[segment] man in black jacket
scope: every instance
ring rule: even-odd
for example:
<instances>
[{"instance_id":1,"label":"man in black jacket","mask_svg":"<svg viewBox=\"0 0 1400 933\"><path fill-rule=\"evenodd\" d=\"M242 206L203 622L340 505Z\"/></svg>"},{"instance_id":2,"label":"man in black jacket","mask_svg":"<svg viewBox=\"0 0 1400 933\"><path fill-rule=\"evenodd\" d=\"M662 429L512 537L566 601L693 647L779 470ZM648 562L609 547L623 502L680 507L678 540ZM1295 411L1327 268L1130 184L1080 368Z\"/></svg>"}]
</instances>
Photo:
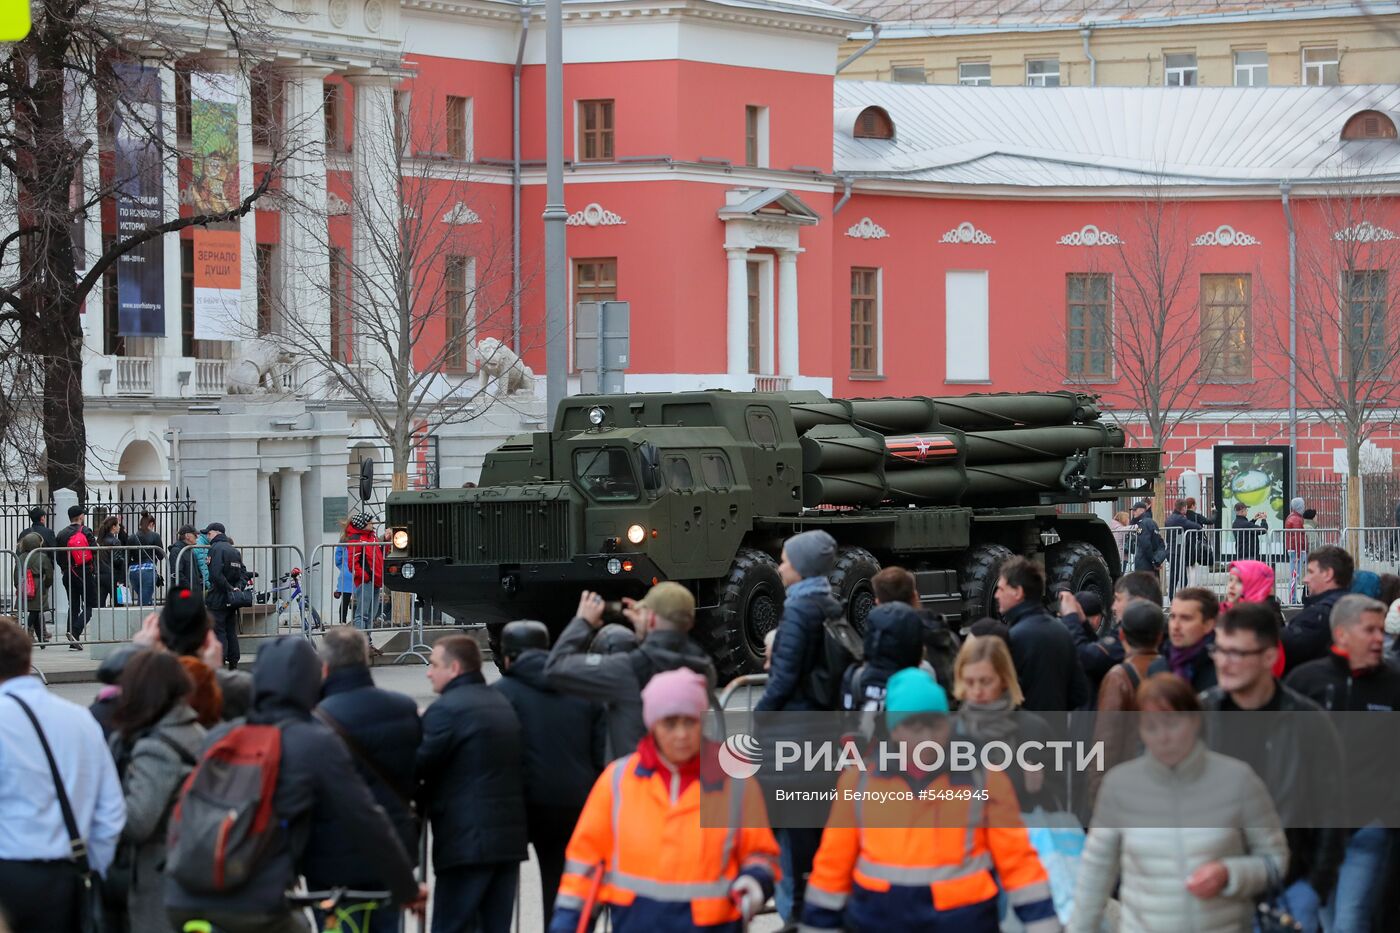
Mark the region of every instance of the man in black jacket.
<instances>
[{"instance_id":1,"label":"man in black jacket","mask_svg":"<svg viewBox=\"0 0 1400 933\"><path fill-rule=\"evenodd\" d=\"M58 555L58 562L63 570L69 605L69 648L81 651L80 639L99 600L100 584L97 569L98 562L97 553L91 549L97 544L95 532L84 525L85 511L81 505L73 505L68 511L70 524L56 535L56 547L68 549L66 553Z\"/></svg>"},{"instance_id":2,"label":"man in black jacket","mask_svg":"<svg viewBox=\"0 0 1400 933\"><path fill-rule=\"evenodd\" d=\"M1302 923L1304 930L1317 930L1320 908L1334 890L1346 835L1342 829L1314 828L1333 822L1318 815L1333 810L1337 827L1344 821L1338 805L1343 797L1332 764L1342 760L1342 748L1335 728L1316 703L1272 677L1272 668L1278 657L1279 625L1275 611L1262 603L1241 603L1222 616L1217 627L1214 654L1218 685L1203 694L1208 742L1213 750L1248 762L1269 790L1288 840L1290 856L1282 897L1289 912ZM1277 716L1218 715L1247 713L1288 713Z\"/></svg>"},{"instance_id":3,"label":"man in black jacket","mask_svg":"<svg viewBox=\"0 0 1400 933\"><path fill-rule=\"evenodd\" d=\"M41 507L36 507L29 510L28 515L32 523L25 533L33 532L39 535L43 541L43 547L53 548L58 546L54 532L48 525L48 511Z\"/></svg>"},{"instance_id":4,"label":"man in black jacket","mask_svg":"<svg viewBox=\"0 0 1400 933\"><path fill-rule=\"evenodd\" d=\"M1111 626L1105 624L1107 619L1101 597L1094 591L1070 592L1066 590L1059 593L1059 619L1069 632L1074 643L1080 666L1084 672L1089 689L1089 708L1097 708L1098 690L1103 679L1112 668L1123 661L1125 656L1124 645Z\"/></svg>"},{"instance_id":5,"label":"man in black jacket","mask_svg":"<svg viewBox=\"0 0 1400 933\"><path fill-rule=\"evenodd\" d=\"M842 702L844 710L874 712L883 710L888 680L898 671L910 667L918 667L923 658L923 621L917 611L902 602L880 603L867 616L863 640L864 654L862 662L851 666L842 679Z\"/></svg>"},{"instance_id":6,"label":"man in black jacket","mask_svg":"<svg viewBox=\"0 0 1400 933\"><path fill-rule=\"evenodd\" d=\"M1188 504L1186 499L1176 499L1172 513L1165 520L1170 568L1168 592L1172 593L1189 583L1189 566L1199 563L1202 540L1200 535L1193 535L1188 532L1200 532L1204 525L1188 516Z\"/></svg>"},{"instance_id":7,"label":"man in black jacket","mask_svg":"<svg viewBox=\"0 0 1400 933\"><path fill-rule=\"evenodd\" d=\"M682 584L667 581L654 586L643 599L627 606L625 613L639 635L640 643L636 650L612 654L588 653L595 632L602 627L605 604L600 595L586 591L581 596L576 616L560 634L548 656L545 667L546 682L556 690L606 706L610 761L633 752L646 731L642 715L641 690L654 674L684 666L704 675L713 688L717 676L707 654L687 636L694 624L695 598Z\"/></svg>"},{"instance_id":8,"label":"man in black jacket","mask_svg":"<svg viewBox=\"0 0 1400 933\"><path fill-rule=\"evenodd\" d=\"M1022 709L1030 711L1071 711L1085 707L1090 697L1087 679L1079 663L1074 641L1064 625L1048 613L1043 605L1045 578L1043 568L1024 557L1012 557L1001 566L995 593L998 609L1009 628L1011 653L1024 698Z\"/></svg>"},{"instance_id":9,"label":"man in black jacket","mask_svg":"<svg viewBox=\"0 0 1400 933\"><path fill-rule=\"evenodd\" d=\"M273 802L277 819L287 830L273 835L274 847L244 885L227 894L211 895L187 892L171 873L166 879L166 906L177 930L188 920L207 921L226 933L306 933L302 916L288 909L283 898L299 875L315 876L343 886L355 880L351 876L337 874L334 867L352 859L362 865L374 865L399 906L420 908L427 893L416 882L407 854L386 815L358 775L343 742L327 727L313 719L312 711L321 690L321 663L308 640L286 635L267 642L259 652L253 676L256 702L247 722L281 726L281 756ZM238 724L228 724L210 732L207 748Z\"/></svg>"},{"instance_id":10,"label":"man in black jacket","mask_svg":"<svg viewBox=\"0 0 1400 933\"><path fill-rule=\"evenodd\" d=\"M324 674L322 700L313 714L342 738L355 764L355 768L389 818L411 862L415 864L419 840L418 821L412 802L416 787L416 758L423 731L415 701L409 696L374 686L369 666L368 642L362 630L343 625L327 628L319 648ZM387 882L377 870L378 864L348 858L349 847L342 847L347 854L345 864L326 865L323 873L308 874L308 885L315 890L327 887L337 879L352 878L351 889L381 890ZM374 912L369 930L379 933L396 933L401 927L400 911L382 908Z\"/></svg>"},{"instance_id":11,"label":"man in black jacket","mask_svg":"<svg viewBox=\"0 0 1400 933\"><path fill-rule=\"evenodd\" d=\"M230 605L230 592L241 589L247 584L247 575L242 556L226 533L224 525L216 522L209 525L204 532L210 542L209 555L209 591L207 606L213 619L215 633L224 647L224 662L231 669L236 669L240 658L238 635L238 608Z\"/></svg>"},{"instance_id":12,"label":"man in black jacket","mask_svg":"<svg viewBox=\"0 0 1400 933\"><path fill-rule=\"evenodd\" d=\"M539 865L544 918L550 918L565 863L565 851L581 810L606 762L606 729L601 707L580 698L561 694L549 686L544 675L549 645L548 629L542 622L522 620L508 623L501 632L501 678L493 687L508 699L522 725L524 785L529 842L534 848Z\"/></svg>"},{"instance_id":13,"label":"man in black jacket","mask_svg":"<svg viewBox=\"0 0 1400 933\"><path fill-rule=\"evenodd\" d=\"M418 750L416 772L421 784L420 796L433 829L433 868L436 875L432 933L509 933L521 861L527 859L527 829L523 790L524 782L521 724L506 697L486 685L479 645L467 635L449 635L434 643L427 675L439 698L423 714L423 741Z\"/></svg>"},{"instance_id":14,"label":"man in black jacket","mask_svg":"<svg viewBox=\"0 0 1400 933\"><path fill-rule=\"evenodd\" d=\"M1167 551L1165 542L1155 521L1152 516L1150 505L1145 499L1133 503L1131 524L1138 528L1134 551L1134 570L1158 573Z\"/></svg>"},{"instance_id":15,"label":"man in black jacket","mask_svg":"<svg viewBox=\"0 0 1400 933\"><path fill-rule=\"evenodd\" d=\"M1219 611L1219 602L1211 591L1198 587L1186 587L1178 591L1172 599L1168 623L1168 639L1162 649L1162 656L1149 667L1149 675L1170 671L1184 679L1199 693L1215 686L1217 682L1212 650L1215 638L1214 630Z\"/></svg>"},{"instance_id":16,"label":"man in black jacket","mask_svg":"<svg viewBox=\"0 0 1400 933\"><path fill-rule=\"evenodd\" d=\"M1281 635L1285 656L1285 676L1305 663L1326 657L1333 642L1330 620L1335 605L1348 591L1352 581L1355 565L1352 556L1342 548L1328 545L1317 548L1308 554L1304 579L1308 593L1303 600L1304 608L1287 623Z\"/></svg>"},{"instance_id":17,"label":"man in black jacket","mask_svg":"<svg viewBox=\"0 0 1400 933\"><path fill-rule=\"evenodd\" d=\"M1234 509L1234 517L1232 525L1235 548L1235 560L1260 560L1262 540L1268 531L1267 517L1264 512L1258 512L1253 520L1247 518L1247 505L1242 502L1236 502Z\"/></svg>"},{"instance_id":18,"label":"man in black jacket","mask_svg":"<svg viewBox=\"0 0 1400 933\"><path fill-rule=\"evenodd\" d=\"M197 542L198 532L193 525L186 524L179 529L169 551L167 561L171 576L170 590L188 589L203 592L204 588L202 576L196 566L195 554L192 550L189 554L182 553L188 548L192 548Z\"/></svg>"},{"instance_id":19,"label":"man in black jacket","mask_svg":"<svg viewBox=\"0 0 1400 933\"><path fill-rule=\"evenodd\" d=\"M1386 717L1359 715L1366 712L1394 712L1400 709L1400 671L1384 662L1384 620L1388 607L1377 600L1355 593L1338 597L1329 618L1333 641L1329 655L1299 666L1287 677L1286 684L1328 710L1352 714L1338 720L1344 747L1345 776L1344 798L1348 805L1347 824L1356 828L1350 835L1334 893L1323 909L1324 928L1332 930L1368 930L1378 910L1392 834L1386 827L1396 825L1397 808L1390 762L1394 738L1394 727ZM1309 555L1310 568L1317 552Z\"/></svg>"}]
</instances>

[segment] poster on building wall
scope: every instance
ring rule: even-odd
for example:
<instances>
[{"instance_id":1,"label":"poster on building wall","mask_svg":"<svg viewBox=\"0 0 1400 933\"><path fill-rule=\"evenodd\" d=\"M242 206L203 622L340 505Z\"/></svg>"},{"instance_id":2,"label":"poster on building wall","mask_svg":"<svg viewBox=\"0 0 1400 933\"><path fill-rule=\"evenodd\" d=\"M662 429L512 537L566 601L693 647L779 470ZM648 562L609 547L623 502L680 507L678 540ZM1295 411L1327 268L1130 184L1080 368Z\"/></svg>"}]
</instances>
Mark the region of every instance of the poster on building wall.
<instances>
[{"instance_id":1,"label":"poster on building wall","mask_svg":"<svg viewBox=\"0 0 1400 933\"><path fill-rule=\"evenodd\" d=\"M1290 450L1289 446L1219 445L1213 449L1216 484L1216 507L1223 528L1233 528L1235 516L1242 514L1246 520L1257 525L1260 521L1270 532L1282 529L1287 514L1292 480L1290 472ZM1225 550L1230 551L1232 544L1243 551L1243 557L1257 558L1280 540L1277 536L1261 536L1257 542L1236 534L1224 536ZM1245 507L1241 514L1235 510L1241 504Z\"/></svg>"},{"instance_id":2,"label":"poster on building wall","mask_svg":"<svg viewBox=\"0 0 1400 933\"><path fill-rule=\"evenodd\" d=\"M241 232L237 229L218 229L196 228L193 235L194 266L193 270L194 338L200 340L239 340L248 336L247 329L242 326L240 312L241 284Z\"/></svg>"},{"instance_id":3,"label":"poster on building wall","mask_svg":"<svg viewBox=\"0 0 1400 933\"><path fill-rule=\"evenodd\" d=\"M116 219L119 236L128 238L164 221L163 164L158 142L162 133L161 82L159 69L130 63L115 63L113 69L119 85L121 102L114 112L114 167ZM118 261L118 333L125 337L159 337L165 335L164 247L161 237L152 238L123 254Z\"/></svg>"}]
</instances>

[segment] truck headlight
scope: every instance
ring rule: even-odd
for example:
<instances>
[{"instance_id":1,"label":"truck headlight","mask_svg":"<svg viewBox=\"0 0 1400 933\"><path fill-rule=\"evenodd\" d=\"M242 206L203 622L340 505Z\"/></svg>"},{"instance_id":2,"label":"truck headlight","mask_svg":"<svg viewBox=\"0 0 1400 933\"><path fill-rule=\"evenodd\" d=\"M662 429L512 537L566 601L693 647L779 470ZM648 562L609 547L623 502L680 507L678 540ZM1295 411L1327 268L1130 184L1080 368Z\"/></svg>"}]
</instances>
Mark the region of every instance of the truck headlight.
<instances>
[{"instance_id":1,"label":"truck headlight","mask_svg":"<svg viewBox=\"0 0 1400 933\"><path fill-rule=\"evenodd\" d=\"M591 425L595 427L600 427L604 424L606 417L606 412L604 408L600 407L593 407L588 412L588 420Z\"/></svg>"},{"instance_id":2,"label":"truck headlight","mask_svg":"<svg viewBox=\"0 0 1400 933\"><path fill-rule=\"evenodd\" d=\"M642 544L646 537L646 530L641 524L632 524L627 530L627 537L629 542L634 545L638 545Z\"/></svg>"},{"instance_id":3,"label":"truck headlight","mask_svg":"<svg viewBox=\"0 0 1400 933\"><path fill-rule=\"evenodd\" d=\"M393 532L391 543L395 550L406 551L409 545L409 533L404 529L398 529Z\"/></svg>"}]
</instances>

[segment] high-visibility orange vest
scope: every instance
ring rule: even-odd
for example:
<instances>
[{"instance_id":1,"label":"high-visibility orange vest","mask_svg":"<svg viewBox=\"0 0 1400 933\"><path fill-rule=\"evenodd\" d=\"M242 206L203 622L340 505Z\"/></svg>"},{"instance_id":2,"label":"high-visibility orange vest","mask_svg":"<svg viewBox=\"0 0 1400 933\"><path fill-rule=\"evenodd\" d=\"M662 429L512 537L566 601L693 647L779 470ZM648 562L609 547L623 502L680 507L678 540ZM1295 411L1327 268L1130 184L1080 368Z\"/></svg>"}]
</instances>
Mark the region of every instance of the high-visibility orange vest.
<instances>
[{"instance_id":1,"label":"high-visibility orange vest","mask_svg":"<svg viewBox=\"0 0 1400 933\"><path fill-rule=\"evenodd\" d=\"M567 849L565 867L550 931L575 933L579 914L589 900L600 865L603 876L594 904L610 906L615 933L644 929L646 933L667 933L700 929L737 930L742 915L730 896L730 887L742 872L770 881L778 876L778 846L768 825L761 791L756 781L734 781L726 777L706 785L706 775L693 781L678 794L674 776L665 768L647 768L639 752L609 764L591 791ZM724 826L701 826L701 805L710 813L728 812ZM718 803L728 810L710 810Z\"/></svg>"},{"instance_id":2,"label":"high-visibility orange vest","mask_svg":"<svg viewBox=\"0 0 1400 933\"><path fill-rule=\"evenodd\" d=\"M1046 873L1020 820L1017 798L1013 785L1003 772L982 772L966 783L941 775L925 787L911 784L904 775L863 772L849 768L842 776L805 894L804 928L849 930L940 929L939 917L954 912L991 917L991 932L997 929L995 910L970 910L998 898L998 878L1029 933L1059 930ZM845 799L848 792L912 792L916 795L912 801L887 800L878 804ZM933 792L967 793L968 799L917 799L920 788ZM976 926L963 925L967 933L981 933Z\"/></svg>"}]
</instances>

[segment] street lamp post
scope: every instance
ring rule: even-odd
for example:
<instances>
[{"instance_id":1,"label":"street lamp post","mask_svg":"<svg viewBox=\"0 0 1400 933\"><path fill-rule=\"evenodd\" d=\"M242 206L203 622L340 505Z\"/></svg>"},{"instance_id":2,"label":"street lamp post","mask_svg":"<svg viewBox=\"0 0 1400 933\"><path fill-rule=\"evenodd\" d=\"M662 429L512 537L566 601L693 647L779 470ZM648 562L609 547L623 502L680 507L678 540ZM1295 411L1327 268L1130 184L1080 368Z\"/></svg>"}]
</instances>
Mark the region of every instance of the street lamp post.
<instances>
[{"instance_id":1,"label":"street lamp post","mask_svg":"<svg viewBox=\"0 0 1400 933\"><path fill-rule=\"evenodd\" d=\"M546 43L547 179L546 202L542 217L545 229L546 364L547 368L546 389L547 418L552 428L558 406L567 393L566 352L566 226L567 212L564 201L563 166L563 73L562 50L562 0L548 0L546 11Z\"/></svg>"}]
</instances>

